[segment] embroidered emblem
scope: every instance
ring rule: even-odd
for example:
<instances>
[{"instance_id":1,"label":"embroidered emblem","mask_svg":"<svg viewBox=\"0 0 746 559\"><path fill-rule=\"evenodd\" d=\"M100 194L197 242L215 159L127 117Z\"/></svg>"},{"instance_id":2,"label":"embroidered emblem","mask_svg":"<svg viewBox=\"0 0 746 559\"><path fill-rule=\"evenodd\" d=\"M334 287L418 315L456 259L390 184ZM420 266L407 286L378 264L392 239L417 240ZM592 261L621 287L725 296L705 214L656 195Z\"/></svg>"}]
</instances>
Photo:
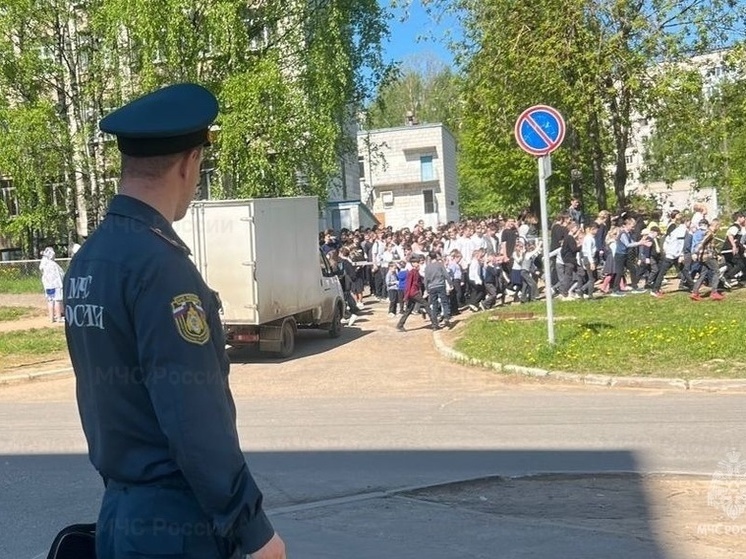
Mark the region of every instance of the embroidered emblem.
<instances>
[{"instance_id":1,"label":"embroidered emblem","mask_svg":"<svg viewBox=\"0 0 746 559\"><path fill-rule=\"evenodd\" d=\"M172 310L177 329L180 335L188 342L201 345L205 344L209 340L210 334L205 312L202 304L199 298L194 294L183 294L176 297L172 300Z\"/></svg>"}]
</instances>

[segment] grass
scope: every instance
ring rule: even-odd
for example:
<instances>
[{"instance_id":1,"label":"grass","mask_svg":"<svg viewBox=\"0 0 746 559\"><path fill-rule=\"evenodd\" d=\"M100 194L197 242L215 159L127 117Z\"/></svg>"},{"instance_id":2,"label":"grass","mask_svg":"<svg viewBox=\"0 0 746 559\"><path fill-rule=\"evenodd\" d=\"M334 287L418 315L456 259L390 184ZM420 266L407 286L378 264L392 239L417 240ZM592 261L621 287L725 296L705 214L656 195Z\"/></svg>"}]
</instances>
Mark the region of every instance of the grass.
<instances>
[{"instance_id":1,"label":"grass","mask_svg":"<svg viewBox=\"0 0 746 559\"><path fill-rule=\"evenodd\" d=\"M3 332L0 336L0 370L12 367L16 367L64 357L66 350L64 329L59 327L48 328Z\"/></svg>"},{"instance_id":2,"label":"grass","mask_svg":"<svg viewBox=\"0 0 746 559\"><path fill-rule=\"evenodd\" d=\"M746 310L746 289L728 293L724 301L691 302L687 293L672 293L659 300L644 294L629 295L622 298L606 298L593 301L555 302L555 344L552 348L547 341L546 307L544 301L480 314L468 321L464 332L456 342L455 348L470 357L484 360L574 373L686 378L746 378L746 339L742 319ZM532 320L489 320L493 318L518 312L534 312L536 318Z\"/></svg>"},{"instance_id":3,"label":"grass","mask_svg":"<svg viewBox=\"0 0 746 559\"><path fill-rule=\"evenodd\" d=\"M0 294L15 294L38 293L43 292L41 281L39 277L25 276L14 276L6 273L4 276L0 276Z\"/></svg>"},{"instance_id":4,"label":"grass","mask_svg":"<svg viewBox=\"0 0 746 559\"><path fill-rule=\"evenodd\" d=\"M32 307L4 306L0 306L0 322L5 321L10 321L39 316L43 316L44 312L39 309Z\"/></svg>"}]
</instances>

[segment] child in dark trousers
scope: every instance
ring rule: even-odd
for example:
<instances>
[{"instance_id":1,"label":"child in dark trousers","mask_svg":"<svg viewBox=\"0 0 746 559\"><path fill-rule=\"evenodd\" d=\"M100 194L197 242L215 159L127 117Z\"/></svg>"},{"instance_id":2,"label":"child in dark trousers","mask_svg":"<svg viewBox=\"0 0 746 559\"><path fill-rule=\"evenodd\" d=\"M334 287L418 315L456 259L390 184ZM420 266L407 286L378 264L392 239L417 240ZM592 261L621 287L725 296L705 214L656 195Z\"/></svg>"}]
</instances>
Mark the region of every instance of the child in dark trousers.
<instances>
[{"instance_id":1,"label":"child in dark trousers","mask_svg":"<svg viewBox=\"0 0 746 559\"><path fill-rule=\"evenodd\" d=\"M404 300L406 307L404 313L399 320L397 326L397 330L404 332L404 326L410 315L418 305L424 308L427 304L422 296L422 280L419 269L420 265L420 259L413 259L411 262L411 268L407 273L403 295Z\"/></svg>"},{"instance_id":2,"label":"child in dark trousers","mask_svg":"<svg viewBox=\"0 0 746 559\"><path fill-rule=\"evenodd\" d=\"M399 310L399 314L403 314L405 310L404 293L407 275L406 262L400 261L397 273L398 282L398 286L397 299Z\"/></svg>"},{"instance_id":3,"label":"child in dark trousers","mask_svg":"<svg viewBox=\"0 0 746 559\"><path fill-rule=\"evenodd\" d=\"M399 282L397 266L393 261L388 266L388 270L386 274L385 281L388 295L389 305L389 317L392 317L396 315L397 307L399 300Z\"/></svg>"}]
</instances>

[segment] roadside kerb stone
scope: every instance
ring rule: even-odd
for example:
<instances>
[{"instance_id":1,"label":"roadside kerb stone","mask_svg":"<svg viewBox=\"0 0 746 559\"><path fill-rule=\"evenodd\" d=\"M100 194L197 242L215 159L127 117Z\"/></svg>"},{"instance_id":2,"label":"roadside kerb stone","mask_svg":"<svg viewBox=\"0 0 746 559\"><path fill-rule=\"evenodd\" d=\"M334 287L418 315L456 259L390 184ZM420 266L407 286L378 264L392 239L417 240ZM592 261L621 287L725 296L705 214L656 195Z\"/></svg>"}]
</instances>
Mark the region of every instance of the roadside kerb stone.
<instances>
[{"instance_id":1,"label":"roadside kerb stone","mask_svg":"<svg viewBox=\"0 0 746 559\"><path fill-rule=\"evenodd\" d=\"M538 368L534 368L507 364L509 365L503 365L502 370L506 372L520 374L528 376L539 377L545 377L549 375L549 371L542 369Z\"/></svg>"},{"instance_id":2,"label":"roadside kerb stone","mask_svg":"<svg viewBox=\"0 0 746 559\"><path fill-rule=\"evenodd\" d=\"M433 339L435 348L444 357L453 361L468 365L527 376L549 378L565 382L614 388L636 388L678 390L717 391L746 391L746 379L712 379L690 380L678 378L671 378L622 376L618 377L596 374L579 374L560 371L548 371L538 368L534 368L511 364L501 364L472 358L456 350L445 343L439 331L433 331Z\"/></svg>"},{"instance_id":3,"label":"roadside kerb stone","mask_svg":"<svg viewBox=\"0 0 746 559\"><path fill-rule=\"evenodd\" d=\"M612 378L611 386L615 387L634 388L669 389L686 390L690 389L690 381L684 379L676 378L642 377L628 376L630 377L618 377ZM746 382L744 382L742 387L746 388ZM720 382L719 380L715 379L715 382Z\"/></svg>"},{"instance_id":4,"label":"roadside kerb stone","mask_svg":"<svg viewBox=\"0 0 746 559\"><path fill-rule=\"evenodd\" d=\"M72 374L74 370L71 368L49 371L42 371L16 374L12 375L0 375L0 385L12 384L29 381L40 380L45 380Z\"/></svg>"},{"instance_id":5,"label":"roadside kerb stone","mask_svg":"<svg viewBox=\"0 0 746 559\"><path fill-rule=\"evenodd\" d=\"M582 375L582 381L584 384L596 386L610 386L613 379L613 377L607 375L591 374Z\"/></svg>"},{"instance_id":6,"label":"roadside kerb stone","mask_svg":"<svg viewBox=\"0 0 746 559\"><path fill-rule=\"evenodd\" d=\"M690 390L711 391L728 391L726 390L742 391L746 390L746 379L701 379L697 380L692 380L687 383Z\"/></svg>"}]
</instances>

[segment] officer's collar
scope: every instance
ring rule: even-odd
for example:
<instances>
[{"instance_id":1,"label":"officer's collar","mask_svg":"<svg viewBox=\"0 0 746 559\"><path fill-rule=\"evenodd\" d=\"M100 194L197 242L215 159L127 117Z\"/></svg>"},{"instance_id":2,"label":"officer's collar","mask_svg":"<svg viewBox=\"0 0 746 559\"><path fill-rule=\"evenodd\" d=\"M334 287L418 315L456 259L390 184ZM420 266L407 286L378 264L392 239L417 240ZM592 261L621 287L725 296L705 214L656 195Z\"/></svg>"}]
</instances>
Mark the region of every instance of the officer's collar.
<instances>
[{"instance_id":1,"label":"officer's collar","mask_svg":"<svg viewBox=\"0 0 746 559\"><path fill-rule=\"evenodd\" d=\"M181 240L175 232L171 225L165 217L153 207L142 201L126 195L118 194L113 199L109 207L108 214L116 215L131 218L143 224L156 234L163 238L186 253L191 254L188 248Z\"/></svg>"},{"instance_id":2,"label":"officer's collar","mask_svg":"<svg viewBox=\"0 0 746 559\"><path fill-rule=\"evenodd\" d=\"M108 210L109 214L117 215L134 219L148 226L170 231L171 227L167 219L153 207L142 201L127 195L119 194L113 198Z\"/></svg>"}]
</instances>

